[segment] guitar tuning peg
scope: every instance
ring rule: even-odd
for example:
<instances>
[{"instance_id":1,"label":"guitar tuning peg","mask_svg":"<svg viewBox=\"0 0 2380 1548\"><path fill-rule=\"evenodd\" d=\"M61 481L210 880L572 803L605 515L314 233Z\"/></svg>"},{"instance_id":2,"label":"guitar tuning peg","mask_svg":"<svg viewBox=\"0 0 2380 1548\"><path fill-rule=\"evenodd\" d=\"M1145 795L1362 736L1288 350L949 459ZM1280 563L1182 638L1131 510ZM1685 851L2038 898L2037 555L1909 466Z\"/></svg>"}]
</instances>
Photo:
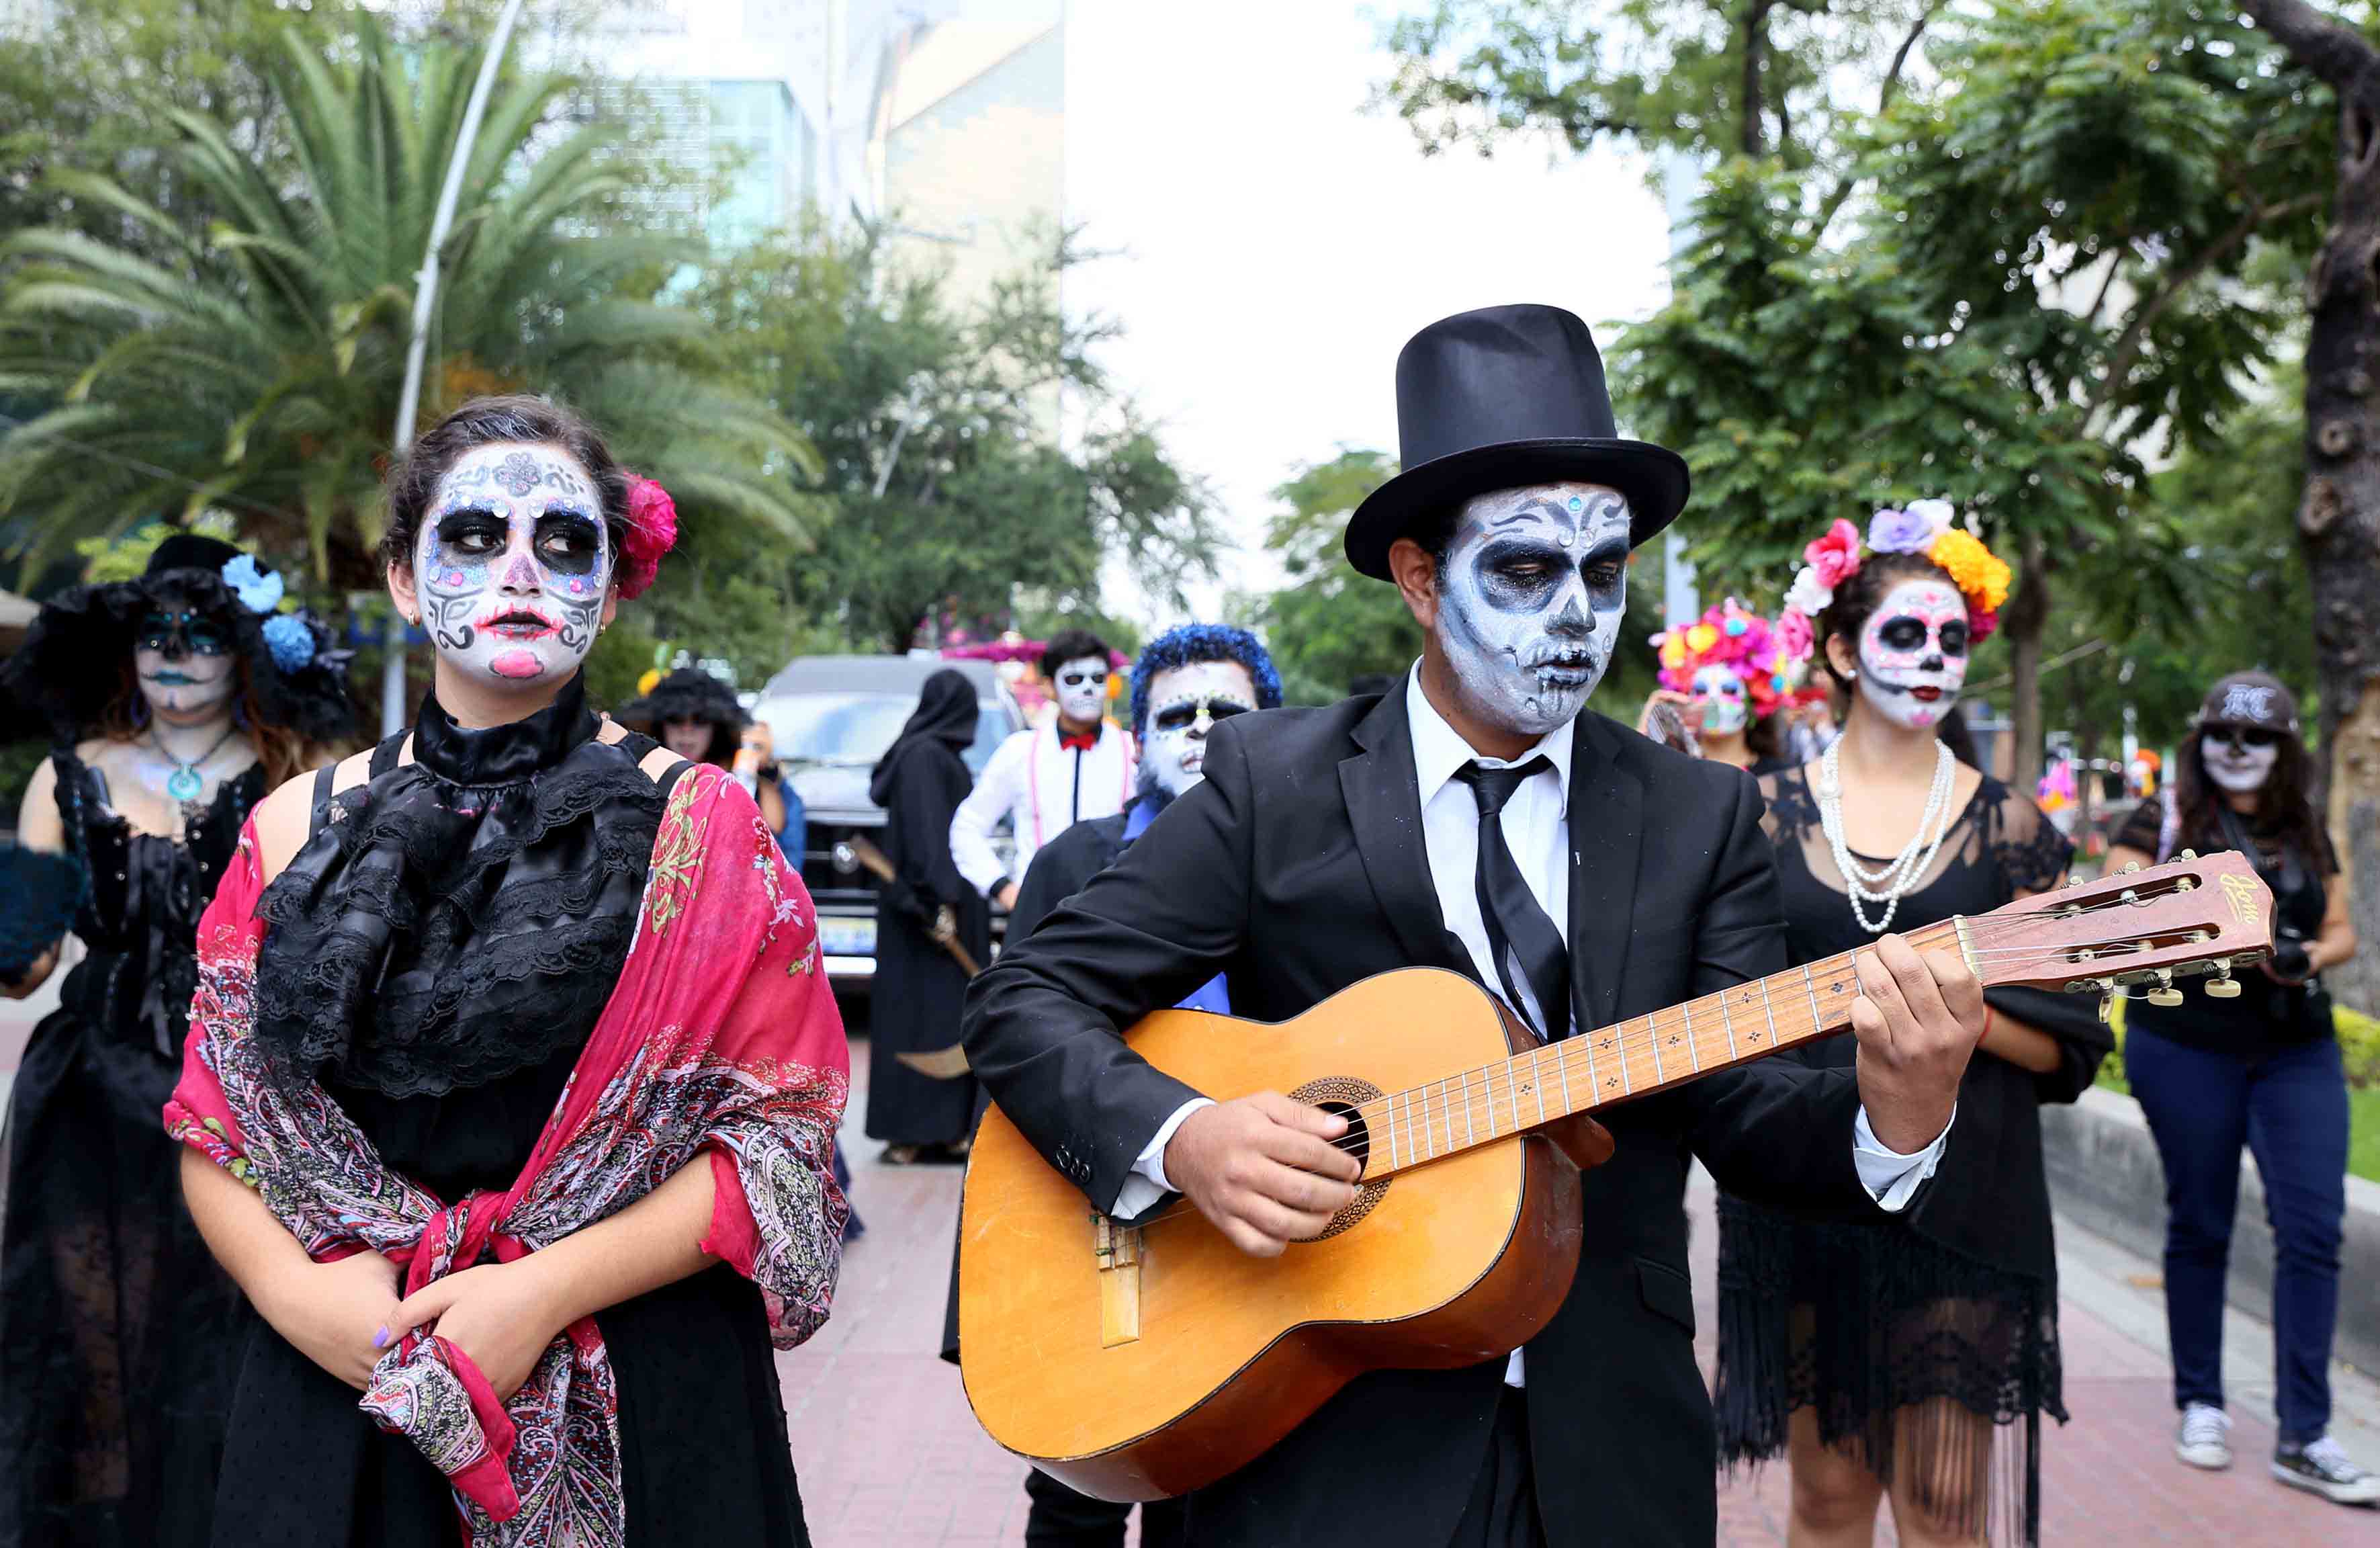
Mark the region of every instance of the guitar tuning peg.
<instances>
[{"instance_id":1,"label":"guitar tuning peg","mask_svg":"<svg viewBox=\"0 0 2380 1548\"><path fill-rule=\"evenodd\" d=\"M2086 884L2085 879L2079 876L2070 876L2067 885L2070 888L2078 888Z\"/></svg>"},{"instance_id":2,"label":"guitar tuning peg","mask_svg":"<svg viewBox=\"0 0 2380 1548\"><path fill-rule=\"evenodd\" d=\"M2230 959L2217 959L2214 965L2216 976L2211 979L2204 987L2208 996L2219 999L2238 998L2241 992L2241 985L2230 976Z\"/></svg>"},{"instance_id":3,"label":"guitar tuning peg","mask_svg":"<svg viewBox=\"0 0 2380 1548\"><path fill-rule=\"evenodd\" d=\"M2173 986L2171 969L2159 969L2156 975L2158 986L2151 991L2147 997L2150 1004L2163 1007L2180 1006L2183 999L2181 993Z\"/></svg>"},{"instance_id":4,"label":"guitar tuning peg","mask_svg":"<svg viewBox=\"0 0 2380 1548\"><path fill-rule=\"evenodd\" d=\"M2199 858L2194 849L2183 848L2177 858L2184 861L2194 861Z\"/></svg>"},{"instance_id":5,"label":"guitar tuning peg","mask_svg":"<svg viewBox=\"0 0 2380 1548\"><path fill-rule=\"evenodd\" d=\"M2109 1024L2112 1019L2112 1011L2116 997L2111 990L2103 993L2098 1005L2098 1017L2102 1024Z\"/></svg>"},{"instance_id":6,"label":"guitar tuning peg","mask_svg":"<svg viewBox=\"0 0 2380 1548\"><path fill-rule=\"evenodd\" d=\"M2139 872L2142 868L2138 861L2129 861L2121 869L2123 873L2129 874Z\"/></svg>"}]
</instances>

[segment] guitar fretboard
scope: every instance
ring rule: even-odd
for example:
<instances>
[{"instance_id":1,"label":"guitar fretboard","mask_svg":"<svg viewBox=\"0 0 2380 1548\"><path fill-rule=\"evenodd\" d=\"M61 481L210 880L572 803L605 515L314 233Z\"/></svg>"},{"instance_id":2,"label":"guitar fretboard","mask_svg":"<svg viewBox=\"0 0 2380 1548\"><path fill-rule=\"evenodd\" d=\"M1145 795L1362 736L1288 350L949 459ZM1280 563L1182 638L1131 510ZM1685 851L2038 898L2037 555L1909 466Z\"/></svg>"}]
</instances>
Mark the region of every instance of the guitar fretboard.
<instances>
[{"instance_id":1,"label":"guitar fretboard","mask_svg":"<svg viewBox=\"0 0 2380 1548\"><path fill-rule=\"evenodd\" d=\"M1365 1182L1607 1104L1626 1101L1844 1029L1860 992L1851 954L1841 954L1553 1043L1421 1087L1392 1092L1358 1105L1369 1137ZM1907 932L1911 944L1922 949L1956 941L1957 920L1947 920Z\"/></svg>"}]
</instances>

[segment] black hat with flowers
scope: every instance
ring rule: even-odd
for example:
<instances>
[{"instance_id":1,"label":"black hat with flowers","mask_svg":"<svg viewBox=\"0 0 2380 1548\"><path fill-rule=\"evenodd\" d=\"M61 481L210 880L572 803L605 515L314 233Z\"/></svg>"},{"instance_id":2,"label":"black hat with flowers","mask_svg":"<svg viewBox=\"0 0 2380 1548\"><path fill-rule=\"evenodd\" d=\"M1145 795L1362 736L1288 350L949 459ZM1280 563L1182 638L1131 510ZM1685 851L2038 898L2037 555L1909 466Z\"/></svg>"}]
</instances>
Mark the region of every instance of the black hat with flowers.
<instances>
[{"instance_id":1,"label":"black hat with flowers","mask_svg":"<svg viewBox=\"0 0 2380 1548\"><path fill-rule=\"evenodd\" d=\"M98 730L125 690L128 661L144 616L160 608L194 613L223 626L246 664L256 711L267 722L318 744L344 740L354 735L354 705L347 693L346 668L353 652L333 649L327 625L309 609L281 610L286 588L281 576L233 544L186 530L162 541L138 579L71 588L46 601L18 652L0 672L0 685L45 721L59 741L78 740Z\"/></svg>"}]
</instances>

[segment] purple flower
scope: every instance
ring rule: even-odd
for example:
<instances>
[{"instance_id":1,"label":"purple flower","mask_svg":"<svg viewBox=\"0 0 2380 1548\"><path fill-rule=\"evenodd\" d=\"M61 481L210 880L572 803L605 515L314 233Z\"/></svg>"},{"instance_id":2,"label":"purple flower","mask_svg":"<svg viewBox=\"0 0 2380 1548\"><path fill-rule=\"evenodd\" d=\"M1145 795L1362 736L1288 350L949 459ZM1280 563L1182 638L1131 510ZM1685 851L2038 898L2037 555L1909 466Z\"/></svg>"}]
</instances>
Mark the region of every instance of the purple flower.
<instances>
[{"instance_id":1,"label":"purple flower","mask_svg":"<svg viewBox=\"0 0 2380 1548\"><path fill-rule=\"evenodd\" d=\"M1898 509L1878 510L1873 515L1867 534L1867 546L1875 553L1923 553L1930 547L1936 534L1932 524L1924 514Z\"/></svg>"}]
</instances>

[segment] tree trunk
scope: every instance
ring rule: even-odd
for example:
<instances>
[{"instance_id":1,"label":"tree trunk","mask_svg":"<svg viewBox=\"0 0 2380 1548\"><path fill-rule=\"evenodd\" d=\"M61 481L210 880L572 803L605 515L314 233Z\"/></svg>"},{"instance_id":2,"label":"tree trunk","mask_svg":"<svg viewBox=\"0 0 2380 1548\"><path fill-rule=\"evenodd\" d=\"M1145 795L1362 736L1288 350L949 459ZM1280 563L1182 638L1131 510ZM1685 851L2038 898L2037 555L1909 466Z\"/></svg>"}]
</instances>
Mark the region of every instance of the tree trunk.
<instances>
[{"instance_id":1,"label":"tree trunk","mask_svg":"<svg viewBox=\"0 0 2380 1548\"><path fill-rule=\"evenodd\" d=\"M2032 796L2041 776L2044 736L2040 685L2045 636L2050 610L2049 567L2046 545L2037 535L2027 534L2020 542L2022 574L2000 619L2010 641L2011 657L2010 753L2009 784L2022 795Z\"/></svg>"},{"instance_id":2,"label":"tree trunk","mask_svg":"<svg viewBox=\"0 0 2380 1548\"><path fill-rule=\"evenodd\" d=\"M1767 52L1767 19L1775 0L1753 0L1746 9L1743 24L1742 70L1739 92L1739 149L1745 157L1758 158L1766 152L1763 68Z\"/></svg>"},{"instance_id":3,"label":"tree trunk","mask_svg":"<svg viewBox=\"0 0 2380 1548\"><path fill-rule=\"evenodd\" d=\"M2380 60L2376 57L2346 101L2341 123L2340 172L2331 231L2313 266L2311 284L2312 323L2305 360L2308 481L2296 521L2311 579L2322 741L2316 759L2326 786L2328 827L2348 874L2350 906L2361 947L2355 959L2325 975L2337 995L2362 1009L2380 1007L2380 416L2374 413L2374 372L2380 367L2380 278L2374 270L2380 252Z\"/></svg>"},{"instance_id":4,"label":"tree trunk","mask_svg":"<svg viewBox=\"0 0 2380 1548\"><path fill-rule=\"evenodd\" d=\"M2335 996L2363 1010L2380 1009L2380 414L2375 414L2375 374L2380 369L2380 54L2366 40L2298 0L2249 0L2243 7L2303 67L2331 84L2340 103L2338 179L2330 229L2310 275L2311 328L2304 361L2307 481L2296 522L2311 580L2322 738L2316 762L2326 789L2328 828L2347 873L2350 910L2360 945L2355 959L2324 975Z\"/></svg>"}]
</instances>

